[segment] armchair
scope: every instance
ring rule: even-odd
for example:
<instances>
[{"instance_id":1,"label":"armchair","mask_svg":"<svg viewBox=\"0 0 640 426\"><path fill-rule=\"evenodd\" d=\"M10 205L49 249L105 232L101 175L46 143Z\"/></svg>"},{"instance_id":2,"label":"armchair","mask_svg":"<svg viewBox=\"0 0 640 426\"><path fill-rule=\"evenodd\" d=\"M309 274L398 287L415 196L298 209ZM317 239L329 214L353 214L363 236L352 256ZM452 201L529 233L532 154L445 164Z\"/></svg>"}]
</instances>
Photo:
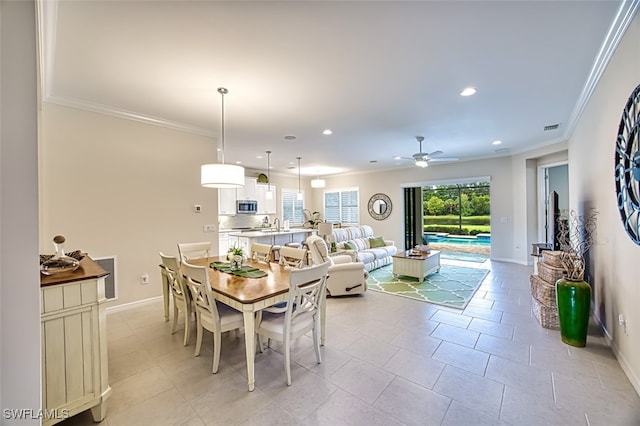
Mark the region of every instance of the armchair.
<instances>
[{"instance_id":1,"label":"armchair","mask_svg":"<svg viewBox=\"0 0 640 426\"><path fill-rule=\"evenodd\" d=\"M309 249L314 264L321 264L327 261L330 261L329 272L329 276L327 280L327 293L332 296L351 295L364 293L367 289L366 279L368 275L362 262L353 262L351 256L347 255L343 255L329 256L328 248L326 242L315 234L307 238L306 243Z\"/></svg>"}]
</instances>

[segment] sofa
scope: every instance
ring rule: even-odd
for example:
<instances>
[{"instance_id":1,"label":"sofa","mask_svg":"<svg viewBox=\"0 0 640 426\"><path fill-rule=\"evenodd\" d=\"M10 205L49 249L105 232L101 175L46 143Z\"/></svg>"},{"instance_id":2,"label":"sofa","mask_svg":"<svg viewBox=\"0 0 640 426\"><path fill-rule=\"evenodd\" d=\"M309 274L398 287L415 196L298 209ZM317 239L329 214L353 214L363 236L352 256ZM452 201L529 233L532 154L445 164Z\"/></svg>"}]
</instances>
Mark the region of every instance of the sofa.
<instances>
[{"instance_id":1,"label":"sofa","mask_svg":"<svg viewBox=\"0 0 640 426\"><path fill-rule=\"evenodd\" d=\"M344 250L358 261L364 263L365 269L368 271L379 268L385 265L392 263L392 256L398 252L397 248L392 240L386 240L379 236L375 236L372 226L364 225L360 226L337 228L333 229L332 235L327 237L329 242L335 242L337 250Z\"/></svg>"}]
</instances>

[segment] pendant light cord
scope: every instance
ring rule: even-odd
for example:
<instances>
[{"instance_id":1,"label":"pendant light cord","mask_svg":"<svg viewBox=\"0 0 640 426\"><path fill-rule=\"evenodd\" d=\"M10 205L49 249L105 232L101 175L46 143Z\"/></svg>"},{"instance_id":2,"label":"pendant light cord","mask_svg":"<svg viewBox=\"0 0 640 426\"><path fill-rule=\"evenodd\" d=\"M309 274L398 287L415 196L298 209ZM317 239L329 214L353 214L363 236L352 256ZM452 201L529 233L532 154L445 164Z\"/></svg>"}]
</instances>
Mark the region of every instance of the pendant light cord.
<instances>
[{"instance_id":1,"label":"pendant light cord","mask_svg":"<svg viewBox=\"0 0 640 426\"><path fill-rule=\"evenodd\" d=\"M298 163L298 193L301 193L300 178L300 163L301 157L297 157Z\"/></svg>"},{"instance_id":2,"label":"pendant light cord","mask_svg":"<svg viewBox=\"0 0 640 426\"><path fill-rule=\"evenodd\" d=\"M222 141L221 139L222 155L222 164L226 163L225 162L225 116L224 99L224 95L228 93L228 89L221 87L216 90L221 94L221 108L222 112L221 116L222 118L221 129Z\"/></svg>"},{"instance_id":3,"label":"pendant light cord","mask_svg":"<svg viewBox=\"0 0 640 426\"><path fill-rule=\"evenodd\" d=\"M270 157L271 151L266 151L266 152L268 156L268 167L267 174L268 188L268 192L271 192L270 183Z\"/></svg>"}]
</instances>

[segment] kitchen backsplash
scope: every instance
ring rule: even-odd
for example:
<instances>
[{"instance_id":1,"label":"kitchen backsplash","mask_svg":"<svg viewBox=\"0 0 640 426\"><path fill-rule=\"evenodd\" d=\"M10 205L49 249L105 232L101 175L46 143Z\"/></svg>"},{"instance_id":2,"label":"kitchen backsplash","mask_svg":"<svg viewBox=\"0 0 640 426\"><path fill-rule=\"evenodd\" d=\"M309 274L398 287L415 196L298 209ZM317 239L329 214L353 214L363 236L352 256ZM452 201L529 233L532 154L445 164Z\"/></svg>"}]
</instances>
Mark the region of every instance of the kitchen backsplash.
<instances>
[{"instance_id":1,"label":"kitchen backsplash","mask_svg":"<svg viewBox=\"0 0 640 426\"><path fill-rule=\"evenodd\" d=\"M275 217L275 215L238 215L234 216L219 216L219 229L253 228L257 228L263 226L264 217L268 217L269 224L272 224Z\"/></svg>"}]
</instances>

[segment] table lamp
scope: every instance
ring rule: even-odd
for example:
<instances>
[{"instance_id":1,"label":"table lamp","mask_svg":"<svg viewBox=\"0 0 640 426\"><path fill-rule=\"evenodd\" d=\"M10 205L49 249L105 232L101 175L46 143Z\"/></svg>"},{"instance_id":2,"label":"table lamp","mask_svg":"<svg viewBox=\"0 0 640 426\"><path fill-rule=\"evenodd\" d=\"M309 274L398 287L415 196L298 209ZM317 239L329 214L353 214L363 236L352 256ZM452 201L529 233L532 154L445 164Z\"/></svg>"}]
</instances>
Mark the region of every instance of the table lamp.
<instances>
[{"instance_id":1,"label":"table lamp","mask_svg":"<svg viewBox=\"0 0 640 426\"><path fill-rule=\"evenodd\" d=\"M333 229L333 223L324 222L320 222L319 224L318 222L318 235L321 236L327 243L327 236L328 236L332 235Z\"/></svg>"}]
</instances>

